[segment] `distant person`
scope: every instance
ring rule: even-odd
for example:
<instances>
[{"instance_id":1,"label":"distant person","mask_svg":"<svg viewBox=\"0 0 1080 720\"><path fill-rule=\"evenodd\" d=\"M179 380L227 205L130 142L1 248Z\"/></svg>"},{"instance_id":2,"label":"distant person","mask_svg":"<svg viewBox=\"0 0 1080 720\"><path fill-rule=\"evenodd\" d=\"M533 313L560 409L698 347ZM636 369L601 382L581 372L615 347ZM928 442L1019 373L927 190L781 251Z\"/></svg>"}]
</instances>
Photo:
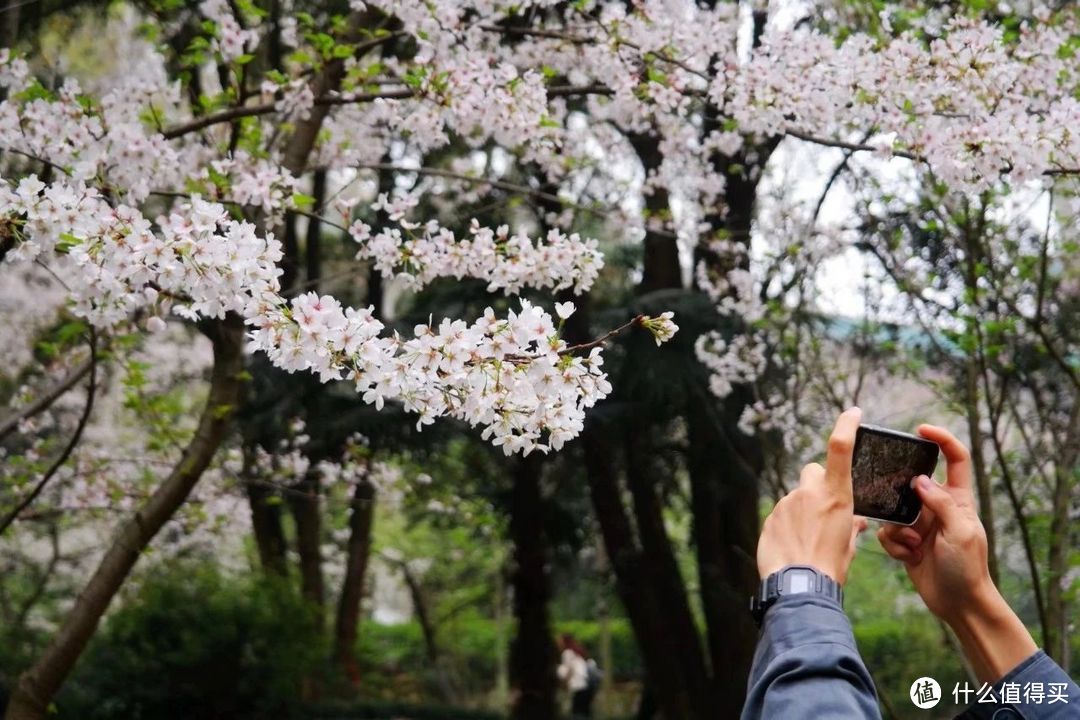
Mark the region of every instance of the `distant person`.
<instances>
[{"instance_id":1,"label":"distant person","mask_svg":"<svg viewBox=\"0 0 1080 720\"><path fill-rule=\"evenodd\" d=\"M560 639L561 659L557 671L559 679L565 684L571 695L571 718L592 718L591 705L599 685L600 671L595 661L590 658L582 645L571 634L563 634Z\"/></svg>"},{"instance_id":2,"label":"distant person","mask_svg":"<svg viewBox=\"0 0 1080 720\"><path fill-rule=\"evenodd\" d=\"M761 634L750 675L744 720L880 718L874 684L858 652L850 624L843 611L840 591L855 553L855 538L867 522L853 515L851 468L854 442L861 415L855 407L840 415L829 442L825 468L813 463L802 469L799 487L779 501L764 524L757 551L757 562L765 593ZM963 700L972 703L959 718L1042 720L1080 718L1080 688L1041 650L990 580L986 534L974 507L968 450L946 429L923 424L920 435L939 444L948 464L947 481L942 487L923 475L915 483L924 508L914 526L884 526L877 534L888 555L903 562L914 585L929 610L953 629L983 688ZM933 687L916 687L919 702L933 698ZM772 598L774 587L781 586L780 597Z\"/></svg>"}]
</instances>

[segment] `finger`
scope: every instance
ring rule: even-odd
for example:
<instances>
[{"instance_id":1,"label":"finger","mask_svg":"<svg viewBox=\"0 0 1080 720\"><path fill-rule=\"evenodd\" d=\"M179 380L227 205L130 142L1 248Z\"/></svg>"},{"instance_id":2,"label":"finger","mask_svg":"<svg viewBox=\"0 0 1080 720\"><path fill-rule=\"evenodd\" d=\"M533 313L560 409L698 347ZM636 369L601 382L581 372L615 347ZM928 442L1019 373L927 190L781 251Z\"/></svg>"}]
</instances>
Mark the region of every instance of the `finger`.
<instances>
[{"instance_id":1,"label":"finger","mask_svg":"<svg viewBox=\"0 0 1080 720\"><path fill-rule=\"evenodd\" d=\"M922 556L921 550L917 549L912 549L897 541L892 537L887 528L881 528L877 534L878 540L882 547L889 556L906 564L911 565L917 565L921 562Z\"/></svg>"},{"instance_id":2,"label":"finger","mask_svg":"<svg viewBox=\"0 0 1080 720\"><path fill-rule=\"evenodd\" d=\"M852 465L852 457L856 435L861 418L861 410L857 407L853 407L841 414L836 423L828 442L825 469L825 481L831 490L846 494L849 498L852 493L851 471Z\"/></svg>"},{"instance_id":3,"label":"finger","mask_svg":"<svg viewBox=\"0 0 1080 720\"><path fill-rule=\"evenodd\" d=\"M924 424L919 426L918 431L919 435L938 444L944 454L947 464L947 483L949 487L971 489L971 459L969 449L948 430L938 426Z\"/></svg>"},{"instance_id":4,"label":"finger","mask_svg":"<svg viewBox=\"0 0 1080 720\"><path fill-rule=\"evenodd\" d=\"M923 474L916 479L916 490L925 507L930 509L941 523L942 527L946 529L953 527L962 520L959 509L954 498L944 487L939 485Z\"/></svg>"},{"instance_id":5,"label":"finger","mask_svg":"<svg viewBox=\"0 0 1080 720\"><path fill-rule=\"evenodd\" d=\"M878 534L887 538L891 541L913 550L918 548L922 545L923 537L911 527L893 525L888 525L880 529Z\"/></svg>"},{"instance_id":6,"label":"finger","mask_svg":"<svg viewBox=\"0 0 1080 720\"><path fill-rule=\"evenodd\" d=\"M868 524L867 520L863 517L859 516L855 516L852 523L850 541L850 545L853 550L856 545L858 536L867 528Z\"/></svg>"},{"instance_id":7,"label":"finger","mask_svg":"<svg viewBox=\"0 0 1080 720\"><path fill-rule=\"evenodd\" d=\"M853 520L849 544L849 548L848 552L849 556L854 557L857 549L857 543L859 535L867 529L868 523L865 517L855 516Z\"/></svg>"},{"instance_id":8,"label":"finger","mask_svg":"<svg viewBox=\"0 0 1080 720\"><path fill-rule=\"evenodd\" d=\"M909 527L917 533L921 538L925 539L938 530L937 518L933 511L924 504L915 522ZM917 478L912 478L911 485L912 489L917 491Z\"/></svg>"}]
</instances>

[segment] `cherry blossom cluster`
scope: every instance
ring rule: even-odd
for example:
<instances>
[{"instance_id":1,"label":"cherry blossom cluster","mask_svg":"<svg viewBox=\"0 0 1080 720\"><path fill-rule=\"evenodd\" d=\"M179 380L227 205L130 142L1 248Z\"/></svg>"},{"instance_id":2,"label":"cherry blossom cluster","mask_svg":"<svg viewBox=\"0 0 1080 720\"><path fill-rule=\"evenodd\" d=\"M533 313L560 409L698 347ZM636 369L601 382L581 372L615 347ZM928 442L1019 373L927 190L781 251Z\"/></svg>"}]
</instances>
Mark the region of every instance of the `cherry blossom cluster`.
<instances>
[{"instance_id":1,"label":"cherry blossom cluster","mask_svg":"<svg viewBox=\"0 0 1080 720\"><path fill-rule=\"evenodd\" d=\"M408 411L418 414L418 429L444 414L483 429L482 437L504 448L505 453L558 450L583 429L584 411L611 392L599 348L593 348L586 357L570 353L547 312L523 299L519 311L509 311L505 320L489 309L475 323L446 319L435 325L417 325L412 339L379 335L384 327L368 311L342 307L335 298L308 293L293 299L287 308L269 309L253 320L252 347L266 352L276 365L290 371L306 369L318 373L324 381L343 379L352 381L364 400L380 408L388 400L399 400ZM668 339L673 328L668 317L657 323L657 339Z\"/></svg>"},{"instance_id":2,"label":"cherry blossom cluster","mask_svg":"<svg viewBox=\"0 0 1080 720\"><path fill-rule=\"evenodd\" d=\"M280 245L275 239L258 237L252 224L231 219L222 205L193 198L156 222L157 228L137 210L125 205L111 206L98 191L79 182L56 181L48 186L33 175L22 179L16 188L0 187L0 218L21 240L7 256L12 261L48 260L65 279L74 312L103 328L128 320L136 311L154 307L190 318L223 316L228 311L242 312L250 305L253 294L276 293Z\"/></svg>"},{"instance_id":3,"label":"cherry blossom cluster","mask_svg":"<svg viewBox=\"0 0 1080 720\"><path fill-rule=\"evenodd\" d=\"M954 18L927 47L914 30L882 43L867 35L855 34L838 47L833 38L820 33L797 31L767 33L761 48L745 66L725 66L714 78L709 95L737 122L740 130L766 134L800 133L844 140L856 132L877 131L880 153L905 152L922 158L940 179L956 188L978 192L995 186L1003 175L1018 184L1047 172L1078 167L1080 143L1072 129L1080 115L1080 103L1075 96L1078 78L1071 43L1077 28L1077 17L1066 14L1061 22L1024 25L1015 44L1004 42L1002 27L970 18Z\"/></svg>"},{"instance_id":4,"label":"cherry blossom cluster","mask_svg":"<svg viewBox=\"0 0 1080 720\"><path fill-rule=\"evenodd\" d=\"M550 230L544 238L533 241L520 231L511 235L509 226L503 225L495 229L483 227L474 219L469 226L470 238L457 239L452 230L442 227L435 219L421 225L403 219L410 203L389 200L385 194L379 197L372 209L386 209L391 220L397 221L399 228L385 228L373 236L367 223L355 222L350 229L350 236L361 245L356 257L374 260L375 266L385 276L397 275L414 288L422 287L439 277L486 279L489 290L517 293L526 287L559 290L570 287L577 293L588 291L604 264L595 239L583 239L577 234L566 235L557 229Z\"/></svg>"}]
</instances>

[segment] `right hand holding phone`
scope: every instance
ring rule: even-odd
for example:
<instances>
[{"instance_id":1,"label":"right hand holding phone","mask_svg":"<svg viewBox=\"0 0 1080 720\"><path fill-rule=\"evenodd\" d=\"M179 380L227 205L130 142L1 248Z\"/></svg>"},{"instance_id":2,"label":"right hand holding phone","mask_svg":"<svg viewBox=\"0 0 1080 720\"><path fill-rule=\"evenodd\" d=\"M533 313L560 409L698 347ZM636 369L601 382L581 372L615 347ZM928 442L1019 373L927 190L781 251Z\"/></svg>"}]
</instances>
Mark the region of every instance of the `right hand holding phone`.
<instances>
[{"instance_id":1,"label":"right hand holding phone","mask_svg":"<svg viewBox=\"0 0 1080 720\"><path fill-rule=\"evenodd\" d=\"M986 533L978 516L971 484L971 463L968 449L946 429L924 424L918 428L918 434L939 444L947 462L947 482L942 486L924 475L916 479L915 487L923 503L922 512L913 526L884 526L878 532L878 537L887 554L904 563L910 578L930 611L947 622L957 618L961 612L983 603L997 592L989 576Z\"/></svg>"},{"instance_id":2,"label":"right hand holding phone","mask_svg":"<svg viewBox=\"0 0 1080 720\"><path fill-rule=\"evenodd\" d=\"M923 475L917 479L916 489L923 503L923 512L912 527L881 527L878 536L887 553L904 563L909 576L930 611L943 620L953 629L979 680L989 683L996 682L1038 649L1027 629L998 592L989 574L987 536L977 514L971 483L971 463L968 449L944 428L923 424L917 429L920 435L939 444L947 462L947 482L941 486Z\"/></svg>"}]
</instances>

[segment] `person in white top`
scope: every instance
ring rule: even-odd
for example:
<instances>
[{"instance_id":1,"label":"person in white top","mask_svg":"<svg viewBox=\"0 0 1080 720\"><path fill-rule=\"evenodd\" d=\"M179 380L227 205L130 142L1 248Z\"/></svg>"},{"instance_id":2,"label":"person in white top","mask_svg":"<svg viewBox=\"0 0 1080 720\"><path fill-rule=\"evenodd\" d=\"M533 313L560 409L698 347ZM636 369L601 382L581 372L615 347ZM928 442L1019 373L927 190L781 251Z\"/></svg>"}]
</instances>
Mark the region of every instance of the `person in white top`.
<instances>
[{"instance_id":1,"label":"person in white top","mask_svg":"<svg viewBox=\"0 0 1080 720\"><path fill-rule=\"evenodd\" d=\"M556 673L571 694L571 718L591 718L591 705L597 689L599 672L595 662L589 658L585 650L572 635L565 634L560 637L561 660Z\"/></svg>"}]
</instances>

